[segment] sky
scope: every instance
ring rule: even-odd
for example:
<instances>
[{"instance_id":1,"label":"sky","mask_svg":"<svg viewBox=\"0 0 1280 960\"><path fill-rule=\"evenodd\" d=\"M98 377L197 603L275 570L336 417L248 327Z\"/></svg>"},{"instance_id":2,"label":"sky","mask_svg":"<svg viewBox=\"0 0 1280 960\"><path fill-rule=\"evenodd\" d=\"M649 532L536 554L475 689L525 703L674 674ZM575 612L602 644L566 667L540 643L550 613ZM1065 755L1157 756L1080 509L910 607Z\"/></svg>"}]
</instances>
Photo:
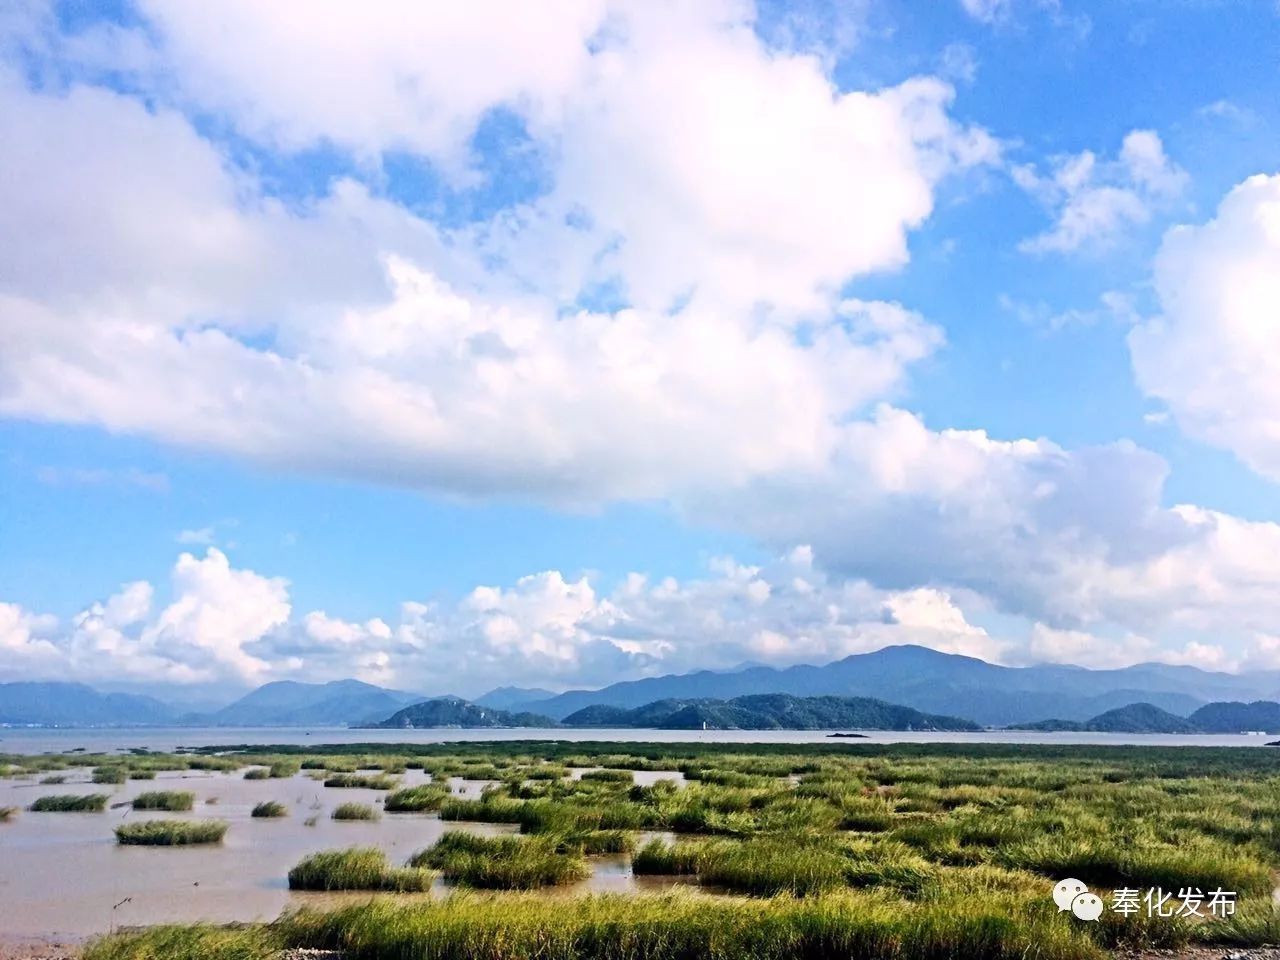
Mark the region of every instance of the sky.
<instances>
[{"instance_id":1,"label":"sky","mask_svg":"<svg viewBox=\"0 0 1280 960\"><path fill-rule=\"evenodd\" d=\"M546 4L16 0L0 16L0 681L65 678L178 698L240 691L273 680L358 679L419 693L474 696L502 684L562 689L695 669L822 662L903 642L1013 665L1053 662L1105 668L1152 660L1229 671L1280 667L1280 8L1271 0L770 0L550 0Z\"/></svg>"}]
</instances>

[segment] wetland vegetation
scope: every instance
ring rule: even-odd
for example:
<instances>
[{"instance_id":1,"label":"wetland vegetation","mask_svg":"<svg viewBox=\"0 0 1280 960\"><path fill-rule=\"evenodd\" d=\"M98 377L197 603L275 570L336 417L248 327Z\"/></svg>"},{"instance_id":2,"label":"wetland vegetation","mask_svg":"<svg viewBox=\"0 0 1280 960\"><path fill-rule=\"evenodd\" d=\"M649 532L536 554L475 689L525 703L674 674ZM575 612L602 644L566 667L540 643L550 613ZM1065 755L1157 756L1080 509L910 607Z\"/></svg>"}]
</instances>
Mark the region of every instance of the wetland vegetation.
<instances>
[{"instance_id":1,"label":"wetland vegetation","mask_svg":"<svg viewBox=\"0 0 1280 960\"><path fill-rule=\"evenodd\" d=\"M122 824L113 829L120 845L172 846L221 843L229 825L221 821L203 820L148 820Z\"/></svg>"},{"instance_id":2,"label":"wetland vegetation","mask_svg":"<svg viewBox=\"0 0 1280 960\"><path fill-rule=\"evenodd\" d=\"M487 744L256 748L118 758L0 756L10 776L35 776L99 765L123 771L293 769L333 777L390 778L410 770L427 782L403 784L384 798L387 813L439 818L451 826L435 844L391 857L374 847L327 851L303 858L288 875L293 890L422 891L439 877L447 896L367 903L332 912L305 911L237 931L192 927L155 929L108 938L89 949L90 960L193 955L215 943L239 944L230 956L252 960L287 946L341 949L350 959L391 957L546 958L736 956L992 957L1096 958L1112 948L1173 947L1192 942L1246 946L1280 941L1280 917L1272 898L1280 848L1280 755L1262 749L839 744L733 745L511 742ZM1109 910L1092 925L1058 912L1049 895L1054 881L1076 876L1107 898L1116 887L1234 891L1239 905L1231 918L1126 916ZM604 858L629 864L635 875L683 885L677 892L602 896L576 887ZM486 837L455 829L466 821L508 825L519 833ZM197 828L200 820L128 823L129 830L160 831ZM374 806L355 802L335 808L363 818L379 816ZM574 896L551 898L534 891L569 886ZM448 786L454 777L473 785L464 797Z\"/></svg>"},{"instance_id":3,"label":"wetland vegetation","mask_svg":"<svg viewBox=\"0 0 1280 960\"><path fill-rule=\"evenodd\" d=\"M132 801L132 807L136 810L160 810L174 812L191 811L194 804L195 794L189 791L150 791L138 795Z\"/></svg>"},{"instance_id":4,"label":"wetland vegetation","mask_svg":"<svg viewBox=\"0 0 1280 960\"><path fill-rule=\"evenodd\" d=\"M100 812L106 809L106 805L109 798L107 794L89 794L87 795L53 795L40 797L31 804L30 809L34 812Z\"/></svg>"}]
</instances>

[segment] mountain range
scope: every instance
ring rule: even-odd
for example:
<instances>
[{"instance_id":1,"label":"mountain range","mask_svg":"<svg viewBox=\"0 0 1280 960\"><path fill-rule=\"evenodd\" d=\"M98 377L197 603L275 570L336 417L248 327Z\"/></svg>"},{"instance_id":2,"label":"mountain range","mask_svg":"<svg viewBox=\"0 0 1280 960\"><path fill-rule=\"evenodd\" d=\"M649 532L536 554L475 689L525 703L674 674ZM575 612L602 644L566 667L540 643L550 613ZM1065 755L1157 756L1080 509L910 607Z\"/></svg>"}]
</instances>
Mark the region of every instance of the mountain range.
<instances>
[{"instance_id":1,"label":"mountain range","mask_svg":"<svg viewBox=\"0 0 1280 960\"><path fill-rule=\"evenodd\" d=\"M805 665L782 668L752 665L728 672L703 671L617 683L599 689L550 694L547 690L502 687L474 699L477 706L514 713L526 712L561 721L589 706L600 706L631 710L659 701L728 701L747 696L781 693L800 698L822 697L873 698L929 714L970 719L984 726L1010 726L1056 718L1061 722L1082 724L1115 709L1142 702L1183 719L1211 703L1231 729L1267 729L1272 724L1248 721L1248 701L1280 701L1280 671L1260 671L1237 675L1154 663L1104 670L1055 665L1008 667L917 646L895 646L817 666ZM405 707L431 699L421 694L387 689L352 679L320 684L283 681L266 684L221 709L197 713L137 694L101 693L79 683L0 683L0 724L74 726L342 726L381 722Z\"/></svg>"},{"instance_id":2,"label":"mountain range","mask_svg":"<svg viewBox=\"0 0 1280 960\"><path fill-rule=\"evenodd\" d=\"M1250 732L1280 733L1280 703L1269 701L1256 701L1251 703L1231 702L1215 702L1201 707L1186 717L1179 716L1148 703L1136 703L1108 711L1082 722L1058 719L1051 719L1017 725L1016 729L1040 731L1077 731L1114 733L1223 734Z\"/></svg>"},{"instance_id":3,"label":"mountain range","mask_svg":"<svg viewBox=\"0 0 1280 960\"><path fill-rule=\"evenodd\" d=\"M378 722L360 725L371 727L382 728L495 727L554 727L556 722L544 716L525 712L515 713L474 703L455 697L440 697L413 704L397 711L391 716Z\"/></svg>"},{"instance_id":4,"label":"mountain range","mask_svg":"<svg viewBox=\"0 0 1280 960\"><path fill-rule=\"evenodd\" d=\"M872 698L821 697L801 698L785 694L746 695L728 700L702 699L687 701L673 699L657 701L635 709L597 705L584 708L565 718L565 726L588 727L634 727L663 729L820 730L847 728L870 730L971 731L980 729L976 723L960 718L928 714Z\"/></svg>"},{"instance_id":5,"label":"mountain range","mask_svg":"<svg viewBox=\"0 0 1280 960\"><path fill-rule=\"evenodd\" d=\"M1280 671L1261 671L1245 675L1208 672L1193 667L1148 663L1118 669L1098 670L1058 665L1008 667L906 644L852 656L821 666L802 665L779 669L759 665L728 673L704 671L621 682L596 690L574 690L550 698L511 703L507 706L562 719L585 707L600 704L632 709L662 699L730 699L751 694L784 693L805 697L818 696L872 697L931 713L970 718L983 725L1003 726L1054 717L1082 722L1108 710L1144 701L1184 717L1209 701L1280 699Z\"/></svg>"}]
</instances>

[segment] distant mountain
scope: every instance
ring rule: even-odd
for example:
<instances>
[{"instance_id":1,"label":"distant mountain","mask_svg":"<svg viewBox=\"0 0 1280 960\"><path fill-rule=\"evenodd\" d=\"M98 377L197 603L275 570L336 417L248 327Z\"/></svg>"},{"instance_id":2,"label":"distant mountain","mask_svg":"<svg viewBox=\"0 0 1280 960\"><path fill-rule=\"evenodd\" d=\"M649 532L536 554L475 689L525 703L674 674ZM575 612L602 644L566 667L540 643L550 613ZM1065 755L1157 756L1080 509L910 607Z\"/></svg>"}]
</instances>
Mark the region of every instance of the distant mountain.
<instances>
[{"instance_id":1,"label":"distant mountain","mask_svg":"<svg viewBox=\"0 0 1280 960\"><path fill-rule=\"evenodd\" d=\"M551 691L539 688L524 688L512 686L505 686L496 688L473 700L478 705L505 710L513 710L529 703L548 699L556 695Z\"/></svg>"},{"instance_id":2,"label":"distant mountain","mask_svg":"<svg viewBox=\"0 0 1280 960\"><path fill-rule=\"evenodd\" d=\"M1058 732L1065 731L1078 731L1108 733L1171 734L1206 733L1193 721L1161 709L1149 703L1134 703L1126 706L1107 711L1084 722L1053 719L1019 725L1015 729Z\"/></svg>"},{"instance_id":3,"label":"distant mountain","mask_svg":"<svg viewBox=\"0 0 1280 960\"><path fill-rule=\"evenodd\" d=\"M364 725L379 728L484 727L556 727L555 722L544 716L524 712L516 713L482 706L454 697L441 697L417 703L397 711L385 720Z\"/></svg>"},{"instance_id":4,"label":"distant mountain","mask_svg":"<svg viewBox=\"0 0 1280 960\"><path fill-rule=\"evenodd\" d=\"M1265 701L1246 703L1236 701L1211 703L1194 711L1188 719L1202 731L1210 733L1238 733L1252 731L1271 733L1280 732L1280 703Z\"/></svg>"},{"instance_id":5,"label":"distant mountain","mask_svg":"<svg viewBox=\"0 0 1280 960\"><path fill-rule=\"evenodd\" d=\"M129 726L160 725L174 722L176 713L171 707L151 697L120 693L101 693L83 684L59 682L15 682L0 684L0 724L55 726Z\"/></svg>"},{"instance_id":6,"label":"distant mountain","mask_svg":"<svg viewBox=\"0 0 1280 960\"><path fill-rule=\"evenodd\" d=\"M183 719L190 724L217 726L331 726L354 725L373 721L424 697L420 695L386 689L352 679L321 684L281 681L267 683L213 714L188 716Z\"/></svg>"},{"instance_id":7,"label":"distant mountain","mask_svg":"<svg viewBox=\"0 0 1280 960\"><path fill-rule=\"evenodd\" d=\"M829 696L802 698L784 694L746 695L728 700L705 699L657 701L632 710L597 705L584 708L565 718L563 722L570 726L649 727L665 729L817 730L847 728L883 730L971 731L980 729L976 723L955 717L932 715L872 698L853 698Z\"/></svg>"},{"instance_id":8,"label":"distant mountain","mask_svg":"<svg viewBox=\"0 0 1280 960\"><path fill-rule=\"evenodd\" d=\"M580 690L521 705L525 709L562 719L587 706L601 705L632 709L660 700L730 699L752 694L785 693L801 697L819 696L872 697L931 713L972 718L981 724L1002 726L1056 717L1080 722L1112 709L1141 701L1183 716L1210 701L1280 697L1280 672L1257 672L1247 675L1213 673L1186 666L1141 664L1121 669L1098 670L1056 665L1006 667L909 644L856 655L822 666L801 665L788 668L752 667L729 673L706 671L617 683L595 691Z\"/></svg>"}]
</instances>

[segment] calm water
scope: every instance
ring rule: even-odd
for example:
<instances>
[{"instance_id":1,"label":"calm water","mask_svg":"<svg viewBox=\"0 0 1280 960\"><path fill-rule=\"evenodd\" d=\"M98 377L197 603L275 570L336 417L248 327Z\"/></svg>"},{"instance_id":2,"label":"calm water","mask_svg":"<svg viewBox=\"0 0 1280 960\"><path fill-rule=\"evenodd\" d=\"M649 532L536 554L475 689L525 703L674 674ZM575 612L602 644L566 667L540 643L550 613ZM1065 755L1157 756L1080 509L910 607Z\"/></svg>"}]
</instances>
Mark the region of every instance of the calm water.
<instances>
[{"instance_id":1,"label":"calm water","mask_svg":"<svg viewBox=\"0 0 1280 960\"><path fill-rule=\"evenodd\" d=\"M183 745L190 747L239 744L408 743L473 742L524 740L727 743L797 743L842 742L828 738L827 731L679 731L623 729L481 729L361 730L322 728L152 728L135 730L117 729L34 729L0 728L0 753L62 752L81 746L92 752L132 748L167 751ZM971 733L869 732L866 739L846 741L853 743L898 743L903 742L1203 746L1263 746L1276 735L1175 735L1147 734L1051 733L996 730Z\"/></svg>"},{"instance_id":2,"label":"calm water","mask_svg":"<svg viewBox=\"0 0 1280 960\"><path fill-rule=\"evenodd\" d=\"M38 796L65 793L110 792L112 808L102 813L35 813L25 809L0 827L0 942L11 938L78 939L119 926L194 921L226 922L276 918L286 907L367 900L371 894L298 893L287 890L287 871L310 852L360 845L382 848L397 865L439 838L446 829L463 829L489 835L516 831L515 825L446 823L433 814L386 814L378 821L333 821L329 813L341 802L381 803L383 791L328 788L302 774L284 780L244 780L242 775L195 771L162 773L153 781L133 781L118 786L89 784L89 770L71 771L65 784L40 785L37 780L0 780L0 806L27 807ZM231 825L221 845L184 847L119 846L111 829L122 822L153 818L220 819ZM586 890L632 891L673 886L673 878L633 877L627 856L591 858L592 877L565 890L569 894ZM126 803L138 793L160 789L187 789L197 795L193 812L133 811ZM289 807L289 817L271 820L250 818L253 805L275 799ZM485 782L453 779L450 787L460 796L477 797ZM659 777L684 780L678 773L639 773L636 780L647 783ZM400 779L406 786L427 781L423 772L410 770ZM446 895L449 889L438 881L433 894Z\"/></svg>"}]
</instances>

